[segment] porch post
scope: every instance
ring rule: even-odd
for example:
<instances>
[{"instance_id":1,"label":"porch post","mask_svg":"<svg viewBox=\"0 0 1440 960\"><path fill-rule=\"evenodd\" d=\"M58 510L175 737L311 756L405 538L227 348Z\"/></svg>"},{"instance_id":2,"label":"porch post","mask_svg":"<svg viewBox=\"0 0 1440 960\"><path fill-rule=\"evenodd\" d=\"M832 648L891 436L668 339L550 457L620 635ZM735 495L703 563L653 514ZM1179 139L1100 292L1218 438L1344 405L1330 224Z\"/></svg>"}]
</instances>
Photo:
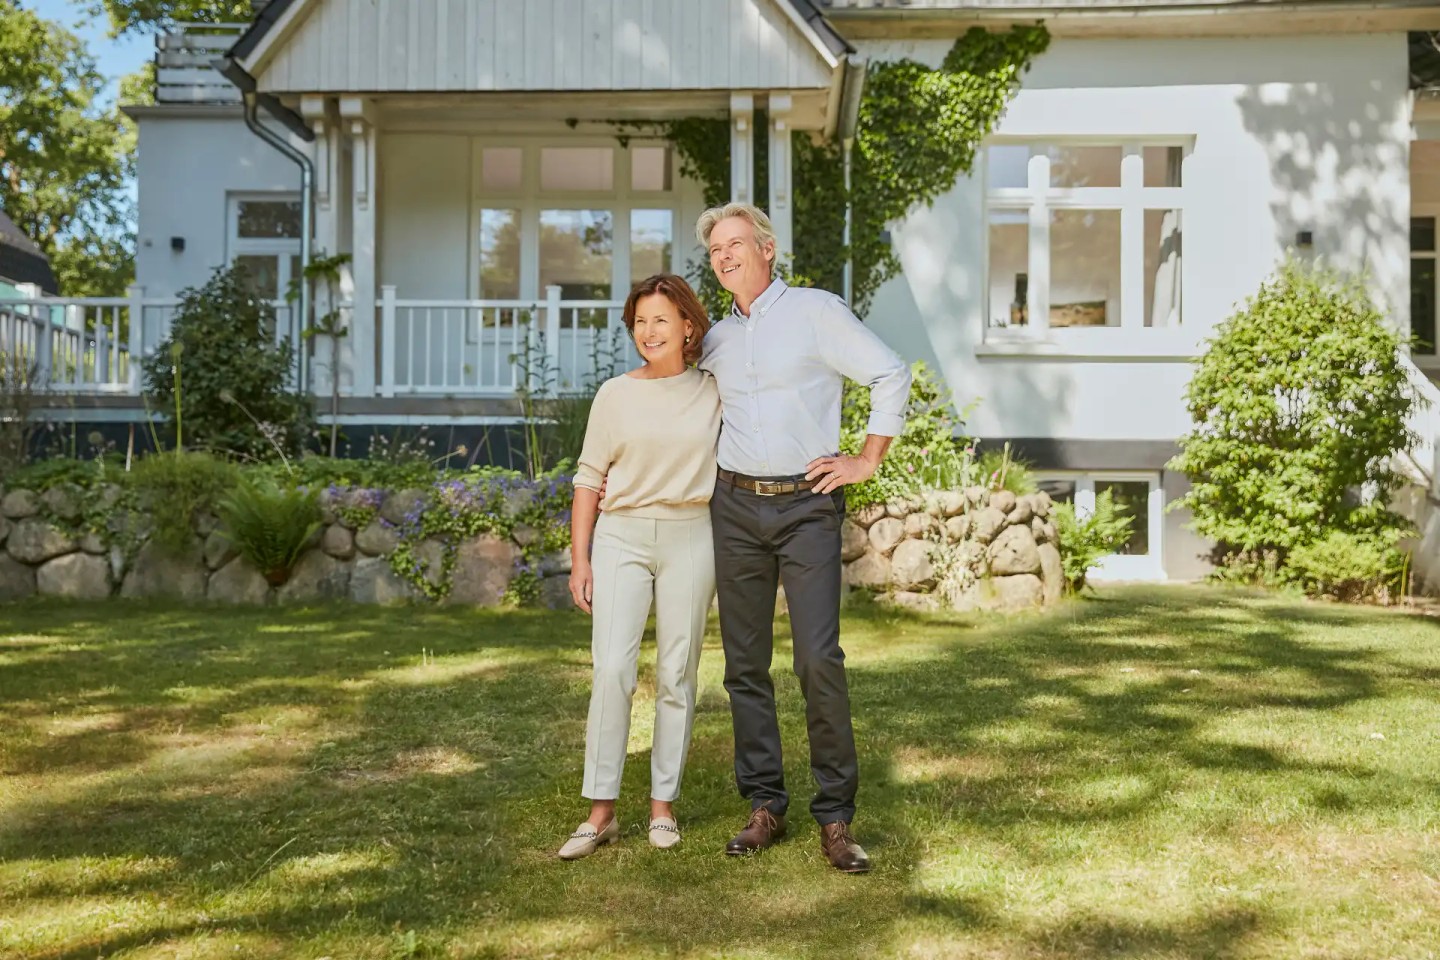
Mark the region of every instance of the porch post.
<instances>
[{"instance_id":1,"label":"porch post","mask_svg":"<svg viewBox=\"0 0 1440 960\"><path fill-rule=\"evenodd\" d=\"M769 99L768 162L769 216L776 235L776 265L789 261L793 252L793 211L791 181L792 177L792 144L789 117L792 104L790 95L772 94Z\"/></svg>"},{"instance_id":2,"label":"porch post","mask_svg":"<svg viewBox=\"0 0 1440 960\"><path fill-rule=\"evenodd\" d=\"M753 124L754 97L748 94L731 94L730 158L731 162L731 201L754 203L754 144Z\"/></svg>"},{"instance_id":3,"label":"porch post","mask_svg":"<svg viewBox=\"0 0 1440 960\"><path fill-rule=\"evenodd\" d=\"M352 273L354 280L353 305L348 341L352 350L350 394L368 398L375 394L375 356L377 272L377 203L376 134L373 105L369 100L357 97L342 97L339 104L340 115L348 122L352 146L353 173L352 214Z\"/></svg>"},{"instance_id":4,"label":"porch post","mask_svg":"<svg viewBox=\"0 0 1440 960\"><path fill-rule=\"evenodd\" d=\"M314 131L313 151L314 173L314 223L312 257L333 256L339 251L339 203L343 202L336 194L340 180L339 166L343 152L339 141L342 133L334 115L334 104L326 97L307 95L301 99L301 114ZM318 337L309 344L297 344L297 349L312 351L317 361L312 367L312 382L316 395L329 395L335 377L341 376L346 351L330 337ZM322 316L334 308L325 284L315 288L311 302L316 317ZM306 329L303 317L296 328Z\"/></svg>"}]
</instances>

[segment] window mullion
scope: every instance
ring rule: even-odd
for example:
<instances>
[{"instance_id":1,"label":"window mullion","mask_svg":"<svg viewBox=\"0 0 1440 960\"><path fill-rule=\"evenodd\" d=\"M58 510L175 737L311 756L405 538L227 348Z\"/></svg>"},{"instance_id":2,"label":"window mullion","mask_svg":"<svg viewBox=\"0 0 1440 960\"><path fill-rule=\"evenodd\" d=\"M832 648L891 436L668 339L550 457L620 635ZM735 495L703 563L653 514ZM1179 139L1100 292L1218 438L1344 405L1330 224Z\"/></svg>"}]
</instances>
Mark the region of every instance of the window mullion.
<instances>
[{"instance_id":1,"label":"window mullion","mask_svg":"<svg viewBox=\"0 0 1440 960\"><path fill-rule=\"evenodd\" d=\"M1049 335L1050 291L1051 266L1050 262L1049 223L1050 216L1047 198L1050 177L1049 158L1042 154L1030 157L1027 171L1028 185L1032 200L1029 210L1028 238L1030 278L1028 282L1027 309L1030 327L1037 336L1044 337Z\"/></svg>"}]
</instances>

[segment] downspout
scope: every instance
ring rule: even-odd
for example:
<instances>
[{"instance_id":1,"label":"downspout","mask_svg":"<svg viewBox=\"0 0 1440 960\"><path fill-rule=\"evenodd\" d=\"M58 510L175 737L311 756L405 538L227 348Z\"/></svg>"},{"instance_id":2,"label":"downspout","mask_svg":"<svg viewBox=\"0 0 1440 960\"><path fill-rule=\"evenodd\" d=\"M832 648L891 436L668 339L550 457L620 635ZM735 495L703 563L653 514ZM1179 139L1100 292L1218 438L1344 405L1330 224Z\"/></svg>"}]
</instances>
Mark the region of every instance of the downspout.
<instances>
[{"instance_id":1,"label":"downspout","mask_svg":"<svg viewBox=\"0 0 1440 960\"><path fill-rule=\"evenodd\" d=\"M853 142L858 128L858 118L867 66L865 57L852 54L847 56L842 68L844 72L837 132L842 144L845 195L846 199L843 238L846 254L844 267L843 296L847 304L853 304L853 252L850 247L852 234L853 204L851 191L852 157Z\"/></svg>"},{"instance_id":2,"label":"downspout","mask_svg":"<svg viewBox=\"0 0 1440 960\"><path fill-rule=\"evenodd\" d=\"M272 95L259 92L254 78L230 56L213 61L213 66L236 86L242 95L245 125L256 135L299 166L301 173L301 272L298 285L299 330L301 342L296 345L298 387L307 395L310 391L310 368L306 338L310 322L310 290L303 273L312 261L314 190L314 167L310 157L260 122L258 112L260 108L305 142L313 142L315 134L302 119Z\"/></svg>"}]
</instances>

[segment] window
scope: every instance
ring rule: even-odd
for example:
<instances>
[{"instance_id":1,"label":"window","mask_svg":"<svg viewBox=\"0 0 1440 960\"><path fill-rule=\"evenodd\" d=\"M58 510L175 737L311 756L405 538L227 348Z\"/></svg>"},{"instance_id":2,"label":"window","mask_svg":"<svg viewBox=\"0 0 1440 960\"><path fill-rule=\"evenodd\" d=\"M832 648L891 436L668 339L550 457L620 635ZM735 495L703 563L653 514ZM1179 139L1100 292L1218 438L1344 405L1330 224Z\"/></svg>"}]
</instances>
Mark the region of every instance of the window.
<instances>
[{"instance_id":1,"label":"window","mask_svg":"<svg viewBox=\"0 0 1440 960\"><path fill-rule=\"evenodd\" d=\"M609 210L542 210L540 214L540 270L539 283L541 290L553 285L560 286L563 300L606 300L612 298L613 216Z\"/></svg>"},{"instance_id":2,"label":"window","mask_svg":"<svg viewBox=\"0 0 1440 960\"><path fill-rule=\"evenodd\" d=\"M638 209L631 212L630 225L630 279L632 284L659 273L670 272L672 259L673 229L673 215L671 210L658 210Z\"/></svg>"},{"instance_id":3,"label":"window","mask_svg":"<svg viewBox=\"0 0 1440 960\"><path fill-rule=\"evenodd\" d=\"M987 327L1033 336L1074 327L1131 328L1174 327L1181 323L1182 181L1185 147L1175 144L1106 143L1000 143L988 146L985 160L987 200Z\"/></svg>"},{"instance_id":4,"label":"window","mask_svg":"<svg viewBox=\"0 0 1440 960\"><path fill-rule=\"evenodd\" d=\"M230 207L228 249L230 262L244 272L247 284L257 297L277 303L285 298L292 281L300 277L301 208L299 200L287 195L231 196Z\"/></svg>"},{"instance_id":5,"label":"window","mask_svg":"<svg viewBox=\"0 0 1440 960\"><path fill-rule=\"evenodd\" d=\"M487 299L510 300L519 299L520 261L519 211L506 209L482 209L480 219L480 297Z\"/></svg>"},{"instance_id":6,"label":"window","mask_svg":"<svg viewBox=\"0 0 1440 960\"><path fill-rule=\"evenodd\" d=\"M1129 538L1115 553L1103 559L1091 575L1093 579L1163 579L1164 574L1160 556L1164 502L1158 474L1076 473L1037 476L1037 486L1058 503L1073 503L1079 517L1089 516L1094 510L1097 495L1108 492L1115 506L1132 519Z\"/></svg>"},{"instance_id":7,"label":"window","mask_svg":"<svg viewBox=\"0 0 1440 960\"><path fill-rule=\"evenodd\" d=\"M580 147L550 148L540 149L540 190L547 192L608 192L614 188L614 149L609 147Z\"/></svg>"},{"instance_id":8,"label":"window","mask_svg":"<svg viewBox=\"0 0 1440 960\"><path fill-rule=\"evenodd\" d=\"M1437 233L1435 216L1420 216L1411 218L1410 233L1411 260L1410 267L1410 312L1411 334L1416 340L1412 351L1419 357L1432 358L1436 357L1437 298L1437 260L1436 245Z\"/></svg>"}]
</instances>

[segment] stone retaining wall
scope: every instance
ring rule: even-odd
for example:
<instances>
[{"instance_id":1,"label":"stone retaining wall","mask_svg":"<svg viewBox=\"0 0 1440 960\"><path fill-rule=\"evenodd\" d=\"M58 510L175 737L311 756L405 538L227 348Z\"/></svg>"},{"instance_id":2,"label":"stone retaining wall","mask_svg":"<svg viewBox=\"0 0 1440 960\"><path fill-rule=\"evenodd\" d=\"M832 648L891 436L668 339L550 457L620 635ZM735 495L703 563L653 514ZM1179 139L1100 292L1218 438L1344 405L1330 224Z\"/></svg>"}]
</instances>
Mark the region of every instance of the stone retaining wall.
<instances>
[{"instance_id":1,"label":"stone retaining wall","mask_svg":"<svg viewBox=\"0 0 1440 960\"><path fill-rule=\"evenodd\" d=\"M842 548L848 585L876 592L889 602L917 609L955 608L1015 611L1043 606L1061 598L1065 584L1049 495L1042 493L1018 496L1008 491L991 492L978 486L852 510L842 526Z\"/></svg>"},{"instance_id":2,"label":"stone retaining wall","mask_svg":"<svg viewBox=\"0 0 1440 960\"><path fill-rule=\"evenodd\" d=\"M0 602L38 595L72 598L149 597L255 604L347 600L378 605L420 599L420 590L393 571L389 556L400 542L396 524L425 497L419 490L389 494L374 520L354 530L326 498L322 508L324 523L284 584L275 587L237 553L209 515L196 519L194 539L178 554L140 536L138 549L129 552L93 532L75 536L60 527L79 516L76 493L57 486L41 496L27 490L10 491L0 498ZM518 525L510 538L482 536L459 542L449 603L486 606L499 604L516 573L530 529ZM570 605L568 586L569 552L545 558L540 565L542 603L554 607ZM439 571L443 547L438 540L423 540L414 552L430 571ZM134 522L143 532L148 520L117 515L111 518L111 530Z\"/></svg>"}]
</instances>

